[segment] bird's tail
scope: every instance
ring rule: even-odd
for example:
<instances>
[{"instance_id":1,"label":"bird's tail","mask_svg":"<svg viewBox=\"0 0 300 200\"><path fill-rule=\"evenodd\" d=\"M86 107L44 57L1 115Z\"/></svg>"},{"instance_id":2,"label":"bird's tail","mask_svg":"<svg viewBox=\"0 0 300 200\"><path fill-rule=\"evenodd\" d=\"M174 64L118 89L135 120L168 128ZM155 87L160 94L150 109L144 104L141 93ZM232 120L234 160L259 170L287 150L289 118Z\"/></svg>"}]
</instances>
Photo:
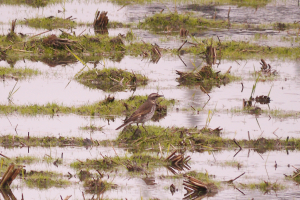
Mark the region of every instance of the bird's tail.
<instances>
[{"instance_id":1,"label":"bird's tail","mask_svg":"<svg viewBox=\"0 0 300 200\"><path fill-rule=\"evenodd\" d=\"M118 130L123 127L132 123L131 121L126 123L125 123L120 126L114 130Z\"/></svg>"}]
</instances>

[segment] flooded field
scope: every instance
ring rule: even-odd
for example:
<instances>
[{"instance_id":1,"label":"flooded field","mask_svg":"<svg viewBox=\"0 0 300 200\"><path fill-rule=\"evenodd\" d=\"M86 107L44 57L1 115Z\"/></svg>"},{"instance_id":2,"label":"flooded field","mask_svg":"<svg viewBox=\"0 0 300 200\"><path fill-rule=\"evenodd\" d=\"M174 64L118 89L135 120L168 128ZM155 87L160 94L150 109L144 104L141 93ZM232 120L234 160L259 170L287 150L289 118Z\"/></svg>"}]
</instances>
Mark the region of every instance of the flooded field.
<instances>
[{"instance_id":1,"label":"flooded field","mask_svg":"<svg viewBox=\"0 0 300 200\"><path fill-rule=\"evenodd\" d=\"M88 199L260 199L299 199L300 165L299 159L300 153L300 96L299 1L261 0L257 1L211 0L178 1L168 0L157 1L141 0L128 1L110 0L56 0L42 1L0 0L0 124L0 193L4 199L61 199L65 200Z\"/></svg>"}]
</instances>

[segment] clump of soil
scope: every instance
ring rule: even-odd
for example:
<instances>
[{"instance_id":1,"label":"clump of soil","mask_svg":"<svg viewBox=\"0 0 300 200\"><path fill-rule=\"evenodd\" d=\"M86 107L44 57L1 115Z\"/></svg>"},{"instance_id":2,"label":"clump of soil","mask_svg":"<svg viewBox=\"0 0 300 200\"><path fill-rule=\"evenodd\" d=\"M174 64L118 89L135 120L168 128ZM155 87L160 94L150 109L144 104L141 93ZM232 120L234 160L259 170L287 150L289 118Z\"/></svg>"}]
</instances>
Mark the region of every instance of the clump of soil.
<instances>
[{"instance_id":1,"label":"clump of soil","mask_svg":"<svg viewBox=\"0 0 300 200\"><path fill-rule=\"evenodd\" d=\"M66 39L62 39L57 37L57 36L53 34L43 39L43 45L46 47L51 47L59 49L65 49L65 46L69 46L77 43L77 42L72 40Z\"/></svg>"},{"instance_id":2,"label":"clump of soil","mask_svg":"<svg viewBox=\"0 0 300 200\"><path fill-rule=\"evenodd\" d=\"M263 95L259 96L258 95L255 99L255 101L261 104L266 104L270 103L270 97Z\"/></svg>"},{"instance_id":3,"label":"clump of soil","mask_svg":"<svg viewBox=\"0 0 300 200\"><path fill-rule=\"evenodd\" d=\"M143 172L144 171L143 167L137 165L137 163L133 163L132 161L132 163L128 161L126 164L126 168L127 168L129 172Z\"/></svg>"},{"instance_id":4,"label":"clump of soil","mask_svg":"<svg viewBox=\"0 0 300 200\"><path fill-rule=\"evenodd\" d=\"M277 23L274 25L274 29L281 31L283 31L290 28L288 24L282 23Z\"/></svg>"},{"instance_id":5,"label":"clump of soil","mask_svg":"<svg viewBox=\"0 0 300 200\"><path fill-rule=\"evenodd\" d=\"M92 179L86 179L84 183L84 187L86 192L89 193L100 195L100 194L104 193L104 192L112 187L112 184L107 183L107 182L100 179L99 178L95 179L94 178ZM114 189L116 186L117 185L113 185Z\"/></svg>"},{"instance_id":6,"label":"clump of soil","mask_svg":"<svg viewBox=\"0 0 300 200\"><path fill-rule=\"evenodd\" d=\"M204 85L206 89L207 87L207 85L211 85L211 83L215 83L219 84L221 83L225 84L229 82L230 82L229 76L231 76L228 73L224 74L220 74L220 72L214 72L214 71L211 66L203 66L200 71L187 72L183 72L176 70L176 72L180 77L176 79L180 84L181 85L193 85L197 84ZM209 83L206 82L209 81Z\"/></svg>"},{"instance_id":7,"label":"clump of soil","mask_svg":"<svg viewBox=\"0 0 300 200\"><path fill-rule=\"evenodd\" d=\"M206 79L216 79L218 78L218 74L213 72L212 68L209 66L204 66L202 69L197 72L183 72L176 70L176 73L180 76L177 80L181 83L191 83L198 82L202 81Z\"/></svg>"},{"instance_id":8,"label":"clump of soil","mask_svg":"<svg viewBox=\"0 0 300 200\"><path fill-rule=\"evenodd\" d=\"M90 178L92 174L88 171L84 170L80 170L79 175L79 177L80 181L84 181L85 179Z\"/></svg>"},{"instance_id":9,"label":"clump of soil","mask_svg":"<svg viewBox=\"0 0 300 200\"><path fill-rule=\"evenodd\" d=\"M109 92L123 91L129 88L136 88L137 86L146 85L148 80L149 79L145 76L140 74L133 73L120 69L109 68L105 68L101 70L95 69L83 72L76 77L76 80L88 87L100 89L104 91Z\"/></svg>"}]
</instances>

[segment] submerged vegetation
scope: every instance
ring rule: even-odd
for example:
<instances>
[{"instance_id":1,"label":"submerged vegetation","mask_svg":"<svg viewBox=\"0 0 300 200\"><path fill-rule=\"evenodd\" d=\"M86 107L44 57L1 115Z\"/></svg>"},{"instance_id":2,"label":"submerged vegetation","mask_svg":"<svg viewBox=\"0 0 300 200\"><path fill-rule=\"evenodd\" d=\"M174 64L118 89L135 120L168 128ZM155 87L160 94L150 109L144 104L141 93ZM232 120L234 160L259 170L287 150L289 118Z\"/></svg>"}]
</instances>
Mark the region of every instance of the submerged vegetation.
<instances>
[{"instance_id":1,"label":"submerged vegetation","mask_svg":"<svg viewBox=\"0 0 300 200\"><path fill-rule=\"evenodd\" d=\"M0 67L0 79L11 78L18 79L22 79L28 77L29 77L40 74L40 71L31 69L29 68L14 68L4 67Z\"/></svg>"},{"instance_id":2,"label":"submerged vegetation","mask_svg":"<svg viewBox=\"0 0 300 200\"><path fill-rule=\"evenodd\" d=\"M60 28L65 28L70 29L68 28L73 28L76 26L76 22L72 21L72 19L65 19L57 17L51 16L50 17L38 18L32 18L26 19L20 22L22 24L28 25L28 26L36 28L42 28L50 30Z\"/></svg>"},{"instance_id":3,"label":"submerged vegetation","mask_svg":"<svg viewBox=\"0 0 300 200\"><path fill-rule=\"evenodd\" d=\"M63 179L63 178L62 174L58 174L54 172L40 171L31 171L27 173L26 173L24 177L25 182L28 187L32 188L37 187L41 189L47 189L53 187L65 187L71 184L69 180Z\"/></svg>"},{"instance_id":4,"label":"submerged vegetation","mask_svg":"<svg viewBox=\"0 0 300 200\"><path fill-rule=\"evenodd\" d=\"M247 189L258 189L263 192L266 193L273 191L276 191L274 192L285 189L285 185L283 185L279 183L275 182L273 183L265 181L263 181L259 183L252 183L244 184L240 184L242 188Z\"/></svg>"},{"instance_id":5,"label":"submerged vegetation","mask_svg":"<svg viewBox=\"0 0 300 200\"><path fill-rule=\"evenodd\" d=\"M45 7L45 6L57 3L60 3L64 1L62 0L0 0L0 4L18 5L25 4L23 5L28 5L34 7Z\"/></svg>"},{"instance_id":6,"label":"submerged vegetation","mask_svg":"<svg viewBox=\"0 0 300 200\"><path fill-rule=\"evenodd\" d=\"M230 75L230 69L225 73L221 73L212 65L221 64L222 59L234 60L239 64L238 59L277 58L299 59L300 47L284 47L260 45L242 41L231 41L217 37L213 38L202 38L203 30L215 30L226 31L230 28L235 31L239 28L251 29L259 31L266 27L274 30L285 31L290 28L299 29L299 23L277 23L262 24L230 23L230 6L227 19L220 20L217 16L217 6L225 4L243 6L251 6L257 9L268 4L272 0L201 0L201 4L192 4L188 0L161 1L175 4L175 11L166 14L166 10L147 17L137 24L114 22L109 22L107 12L101 12L104 20L98 20L98 28L94 27L94 32L84 31L76 35L73 29L80 24L75 22L70 18L49 17L25 19L18 23L37 28L50 29L64 28L61 34L44 36L38 34L31 36L14 32L16 19L12 23L9 35L0 35L0 59L5 60L13 67L18 60L40 61L52 67L59 65L63 66L80 62L87 67L86 63L94 63L94 69L81 70L73 79L92 89L100 89L109 94L103 100L79 106L66 106L62 103L30 104L25 105L1 102L0 113L6 116L11 126L16 124L10 120L8 115L26 115L30 116L49 115L53 118L70 113L88 117L98 116L109 121L122 116L129 116L146 101L147 96L132 96L127 99L115 99L112 93L129 90L135 91L136 87L146 85L148 81L147 74L143 75L138 72L106 67L105 58L118 63L126 56L134 56L156 64L162 56L173 55L172 59L188 53L207 61L200 70L195 65L193 70L176 71L179 76L176 80L182 85L200 85L200 89L208 94L213 85L219 86L235 80L242 80L242 78ZM192 128L169 126L142 126L129 125L118 132L117 138L106 140L92 138L95 134L87 134L91 138L52 136L43 135L39 137L29 136L19 136L16 125L15 130L16 134L0 134L0 145L5 148L22 148L39 147L50 147L50 154L52 147L86 148L92 154L91 148L98 154L92 159L86 159L85 155L79 159L67 158L64 163L62 158L53 158L47 154L42 158L23 156L9 158L2 153L0 173L13 162L21 168L41 162L56 166L71 167L75 174L66 175L45 171L27 171L23 169L19 177L30 188L47 189L53 187L67 187L73 183L67 179L75 178L76 187L80 181L86 193L101 196L107 190L115 188L114 181L116 176L136 177L145 181L147 185L154 185L155 178L164 179L165 169L168 173L167 178L173 179L180 178L184 179L184 189L188 190L184 199L195 197L210 197L216 194L221 185L220 178L209 174L210 169L205 169L206 173L198 172L202 169L191 170L189 162L193 163L191 153L207 151L209 155L216 151L239 149L234 157L244 148L261 154L269 150L300 150L300 138L280 138L272 139L261 137L245 140L227 139L220 127L213 129L208 127L212 116L210 110L205 126ZM186 41L178 48L161 47L155 43L145 42L131 31L111 37L106 29L115 27L144 28L165 36L162 41L170 35L175 35ZM298 111L264 110L256 106L246 106L243 101L244 108L233 108L230 112L240 112L258 115L265 114L274 117L298 117ZM0 67L0 79L14 78L16 80L40 74L39 70ZM242 188L259 190L265 193L286 188L278 182L273 183L264 181L258 183L240 184ZM59 2L73 2L69 0L11 0L0 0L0 4L25 4L35 7L41 7ZM152 120L157 121L166 116L169 108L176 103L174 99L158 99L155 114ZM266 68L252 74L256 81L277 81L277 71L266 64ZM245 169L247 165L234 160L230 161L217 161L213 154L215 166L227 166ZM118 9L135 3L155 2L151 0L110 0L123 6ZM249 101L268 105L271 100L269 95L252 98L253 89ZM116 156L103 156L99 146L105 146L114 150ZM106 132L100 127L92 124L78 128L82 130ZM198 16L205 9L211 9L212 19L208 19ZM300 183L299 169L288 178ZM256 34L254 39L269 39L267 35ZM125 153L119 156L114 147L121 148ZM202 112L206 104L201 108L193 108L194 112ZM177 190L173 184L169 188L172 194ZM16 91L14 86L9 95L10 98ZM162 168L162 176L155 173ZM100 61L103 67L99 70L97 66ZM232 184L235 179L224 182ZM60 12L65 12L64 3ZM163 5L170 11L169 4ZM158 83L157 92L162 90ZM176 12L178 7L183 15ZM90 27L90 23L80 23ZM189 11L182 13L181 9ZM294 40L298 43L298 36ZM110 178L112 173L115 177Z\"/></svg>"},{"instance_id":7,"label":"submerged vegetation","mask_svg":"<svg viewBox=\"0 0 300 200\"><path fill-rule=\"evenodd\" d=\"M271 2L271 0L213 0L215 1L209 0L204 0L196 1L202 4L189 4L191 1L187 0L175 0L177 1L171 0L160 0L159 2L164 3L172 3L180 5L183 4L188 4L188 9L189 8L190 8L196 11L198 11L200 6L202 5L206 6L209 5L213 5L211 6L218 5L233 5L251 7L255 7L255 8L259 7L263 7L267 5L267 4ZM152 0L128 0L130 1L125 1L129 4L137 4L135 3L141 4L155 2L157 2L158 1ZM122 5L124 5L124 1L122 0L110 0L113 2ZM193 0L192 3L196 2L194 1Z\"/></svg>"},{"instance_id":8,"label":"submerged vegetation","mask_svg":"<svg viewBox=\"0 0 300 200\"><path fill-rule=\"evenodd\" d=\"M95 131L100 131L104 128L102 127L98 127L94 125L90 124L92 125L80 127L81 130L86 130L94 132Z\"/></svg>"},{"instance_id":9,"label":"submerged vegetation","mask_svg":"<svg viewBox=\"0 0 300 200\"><path fill-rule=\"evenodd\" d=\"M133 154L132 156L128 157L118 157L120 156L112 157L103 157L102 159L92 160L87 159L86 161L76 161L71 164L71 167L78 169L84 169L82 168L90 169L103 170L108 171L106 170L111 170L115 167L123 166L124 167L128 169L128 171L142 172L144 171L153 169L153 167L161 167L168 164L168 161L165 161L157 157L150 156L146 154Z\"/></svg>"}]
</instances>

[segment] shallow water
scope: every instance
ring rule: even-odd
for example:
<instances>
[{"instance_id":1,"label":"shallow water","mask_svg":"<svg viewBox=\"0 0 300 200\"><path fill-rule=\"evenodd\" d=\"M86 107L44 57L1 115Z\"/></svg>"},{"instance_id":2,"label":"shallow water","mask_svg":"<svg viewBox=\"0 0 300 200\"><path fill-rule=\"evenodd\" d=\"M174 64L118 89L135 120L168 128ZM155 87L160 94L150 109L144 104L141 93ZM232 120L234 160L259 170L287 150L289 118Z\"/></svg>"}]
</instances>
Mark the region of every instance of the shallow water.
<instances>
[{"instance_id":1,"label":"shallow water","mask_svg":"<svg viewBox=\"0 0 300 200\"><path fill-rule=\"evenodd\" d=\"M18 105L29 104L45 104L51 102L67 105L82 105L86 103L91 103L104 99L106 94L103 90L90 89L74 80L70 81L79 70L83 67L81 63L77 63L66 66L58 66L54 68L50 68L40 62L32 62L27 60L24 62L19 60L15 65L16 68L22 68L26 67L39 70L46 73L28 80L20 80L17 85L21 88L13 95L13 103ZM200 67L206 65L205 61L195 56L189 55L183 55L182 60L186 63L187 67L180 60L177 56L170 56L162 57L157 64L152 63L144 59L125 56L120 63L106 60L105 65L109 67L115 67L147 75L150 80L148 86L138 88L134 95L144 95L152 92L156 92L158 87L160 92L163 93L166 98L179 100L183 107L203 107L208 100L208 96L201 91L198 86L190 88L184 87L178 87L176 70L183 71L190 71L195 69L194 65ZM300 68L298 61L266 60L266 62L271 64L273 70L278 71L278 76L273 77L270 81L258 82L254 97L262 95L266 96L270 93L271 102L269 106L265 105L258 105L263 109L267 109L291 111L300 111L298 106L300 101L297 92L300 87L300 82L299 78ZM222 60L219 65L213 66L216 71L226 72L232 65L231 74L243 77L241 81L237 81L227 84L226 86L214 87L209 91L211 99L205 108L221 110L226 111L236 107L241 108L243 99L248 99L251 94L252 88L255 83L254 69L259 72L260 68L259 60L233 61ZM6 79L0 86L1 93L8 94L17 81ZM113 95L118 99L128 98L133 92L120 92ZM6 94L0 97L0 102L4 104L8 103ZM103 64L98 64L97 68L101 69ZM5 62L1 62L0 65L8 66ZM92 64L89 64L90 68L94 68ZM244 85L243 91L241 83Z\"/></svg>"},{"instance_id":2,"label":"shallow water","mask_svg":"<svg viewBox=\"0 0 300 200\"><path fill-rule=\"evenodd\" d=\"M61 136L66 137L78 137L99 140L116 139L120 131L116 131L115 129L122 124L122 118L117 118L113 121L109 121L97 117L91 118L87 116L78 116L70 114L72 115L46 116L38 116L32 117L16 115L8 115L7 117L4 115L0 115L1 130L1 134L17 135L26 137L30 132L30 136L41 137L50 136L57 137ZM300 138L300 133L297 125L299 120L295 119L287 119L283 120L274 118L270 118L267 116L262 116L256 117L252 115L238 114L234 114L216 113L207 127L214 128L212 129L219 127L223 129L221 137L225 138L248 139L248 130L251 139L258 139L259 137L272 138L276 138L278 137L284 139L288 136L291 138ZM165 117L158 122L147 122L146 125L153 125L165 127L196 127L201 128L206 125L207 113L196 114L195 112L176 112L172 111ZM92 125L99 127L103 127L103 131L93 131L81 130L80 127Z\"/></svg>"},{"instance_id":3,"label":"shallow water","mask_svg":"<svg viewBox=\"0 0 300 200\"><path fill-rule=\"evenodd\" d=\"M150 80L147 86L138 88L135 92L129 91L110 93L117 99L125 99L132 95L146 95L157 91L168 99L176 99L176 104L168 109L168 115L158 122L148 122L147 125L190 127L205 127L209 110L217 109L208 127L213 128L223 128L222 138L248 139L248 131L251 139L264 138L299 138L299 79L300 69L299 60L265 59L279 74L271 80L258 82L254 96L270 94L271 101L269 105L255 104L264 110L277 110L281 112L294 113L292 117L277 116L266 114L256 115L240 112L242 108L242 100L250 97L255 78L252 73L260 69L259 59L241 60L221 60L212 67L217 71L226 72L232 65L231 74L242 77L242 80L212 88L209 92L210 98L197 87L178 86L176 70L187 71L206 65L206 61L198 55L181 55L183 62L178 57L164 54L157 64L151 62L149 58L125 56L119 63L105 58L105 67L115 67L147 75ZM294 170L293 166L299 168L299 151L283 150L265 152L260 150L244 149L235 156L237 150L226 150L197 152L189 151L185 154L191 156L191 170L214 175L214 180L225 181L232 179L246 171L246 174L234 182L239 189L239 183L258 183L262 181L277 182L286 186L285 190L264 194L258 190L242 190L246 196L227 184L215 195L206 199L299 199L298 186L292 181L286 180L283 174L291 175ZM18 81L17 87L21 87L13 96L12 103L17 105L57 103L69 106L78 106L103 100L108 93L95 89L90 89L73 80L74 75L83 67L81 63L74 61L70 64L58 64L41 61L20 60L15 62L0 61L0 66L37 69L41 71L41 75ZM120 132L115 130L121 123L125 116L118 116L112 121L105 120L105 116L97 117L59 114L52 116L46 115L28 116L15 114L0 115L0 135L6 135L31 136L43 137L48 136L81 137L95 140L116 139ZM92 23L96 9L108 11L109 21L136 22L164 9L175 10L174 2L164 4L158 3L142 5L116 5L110 2L84 1L68 1L66 5L66 14L56 12L62 9L62 4L51 5L44 8L34 8L27 6L0 5L1 18L0 27L0 34L7 34L11 20L40 16L76 17L77 22ZM146 174L132 175L122 165L117 172L113 170L106 172L105 179L119 186L104 193L103 197L111 199L115 198L140 199L158 198L163 199L183 199L185 191L182 178L176 179L163 177L172 174L164 167L156 169L148 175L155 179L155 185L149 185L144 179ZM40 158L39 162L26 165L26 170L48 170L65 174L69 172L74 175L79 172L69 167L71 162L79 160L102 158L100 154L114 157L117 151L118 156L128 155L126 149L107 147L78 147L68 146L45 148L41 147L5 148L0 146L0 152L8 157L33 156ZM229 7L231 7L230 18L231 22L257 24L275 22L292 22L299 20L299 8L296 1L274 1L265 7L259 9L231 6L223 6L201 7L196 13L210 19L216 10L217 19L226 19ZM267 30L223 30L214 29L193 33L199 39L218 35L222 41L227 40L250 41L261 45L280 46L298 46L298 42L291 41L297 32ZM18 179L13 182L12 191L18 200L24 194L24 199L60 199L72 194L72 199L82 199L83 185L76 176L69 180L73 183L65 188L53 188L41 190L34 188L28 188L22 180ZM133 28L133 33L137 36L136 41L143 41L155 43L164 48L177 48L184 42L172 33L154 33L150 31ZM7 79L0 84L0 104L8 104L7 96L16 83L15 79ZM45 31L44 29L35 29L24 26L17 25L16 31L32 35ZM63 163L57 167L51 162L47 163L45 158L49 155L55 159L61 157L63 152ZM115 36L132 30L127 28L109 29L109 36ZM85 34L94 35L93 29L88 26L81 26L74 30L77 35L86 29ZM91 125L104 127L102 131L84 131L79 128ZM181 13L192 9L186 4L178 4L177 8ZM169 190L171 183L179 190L172 196ZM240 162L241 168L228 165L232 162ZM54 30L45 34L59 34L60 31ZM95 66L103 69L104 61ZM91 194L85 193L86 200L92 198ZM95 65L90 61L88 64L92 69ZM191 106L201 110L198 114ZM287 41L282 40L285 35L289 37ZM274 168L275 160L279 166ZM151 148L148 152L153 155ZM262 34L261 38L256 36ZM243 91L241 81L244 86Z\"/></svg>"},{"instance_id":4,"label":"shallow water","mask_svg":"<svg viewBox=\"0 0 300 200\"><path fill-rule=\"evenodd\" d=\"M285 180L283 174L290 175L294 168L290 166L299 167L297 160L300 151L270 151L260 154L251 149L244 149L234 157L235 151L223 151L205 152L201 153L197 152L189 152L185 154L192 157L190 162L191 170L195 170L198 172L207 173L214 176L213 180L223 181L227 181L236 177L246 171L244 176L241 177L234 182L236 186L242 190L246 195L244 196L231 186L225 184L225 188L209 199L233 199L231 198L246 199L252 198L259 199L267 199L280 198L280 199L295 198L299 195L295 190L298 187L293 183ZM119 186L115 189L110 190L104 193L104 197L112 199L115 198L126 198L130 199L149 198L159 197L163 199L179 199L183 198L185 191L182 184L183 178L176 179L163 177L172 174L165 168L159 168L149 175L154 181L156 185L149 185L143 179L147 176L143 175L138 177L129 175L126 171L120 170L116 173L112 171L105 174L109 174L109 178L105 175L105 179L109 180L113 180L113 183ZM59 195L72 195L76 199L80 199L82 188L81 184L65 188L64 192L59 188L53 188L46 190L36 190L30 189L25 186L21 187L21 190L14 188L18 185L22 185L22 181L15 181L13 192L16 196L21 196L22 192L26 198L31 192L30 199L37 196L44 197L48 196L48 199L54 199ZM285 185L286 189L282 191L278 191L276 196L273 190L263 196L258 190L251 190L241 189L240 183L258 183L262 181L275 182ZM75 173L72 169L67 169L60 165L57 169L43 165L44 169L53 169L50 171L56 171L63 170L63 175L68 172ZM241 163L241 168L229 166L225 163L235 161ZM170 184L174 184L178 191L172 196L169 190ZM39 165L29 165L28 170L40 170ZM32 153L38 150L42 150L39 148L33 148ZM85 193L85 196L91 198L92 195ZM276 169L274 168L275 160L278 165ZM73 182L78 178L73 178L69 180ZM64 148L60 150L66 152Z\"/></svg>"},{"instance_id":5,"label":"shallow water","mask_svg":"<svg viewBox=\"0 0 300 200\"><path fill-rule=\"evenodd\" d=\"M25 18L42 17L47 17L52 16L66 18L70 16L74 16L71 18L77 18L75 21L88 23L86 22L92 23L94 19L94 15L97 10L104 11L108 11L108 16L111 21L116 21L123 22L127 20L126 13L126 9L122 9L118 11L116 11L122 7L120 6L112 4L114 3L108 2L83 1L68 1L64 4L63 3L51 5L47 5L46 7L42 8L34 8L30 6L24 5L6 5L4 4L0 5L0 11L2 14L1 22L8 23L15 19L22 20ZM66 10L65 14L64 12L58 13L58 10L63 10L63 6Z\"/></svg>"},{"instance_id":6,"label":"shallow water","mask_svg":"<svg viewBox=\"0 0 300 200\"><path fill-rule=\"evenodd\" d=\"M166 127L170 126L205 127L208 110L216 109L216 113L213 117L209 125L212 128L220 127L224 129L223 137L242 139L248 139L248 130L251 138L266 137L275 139L274 130L279 137L299 137L299 131L297 127L299 115L295 115L299 110L299 96L298 91L300 83L298 76L300 69L297 61L265 60L280 74L272 81L258 82L254 96L266 95L270 93L271 103L267 105L255 104L264 110L277 110L282 113L294 113L292 117L287 118L280 114L277 116L266 114L257 115L245 114L241 112L243 99L249 99L255 79L252 74L254 70L260 70L259 60L235 61L222 60L219 65L214 66L215 70L225 72L232 65L232 75L242 76L243 80L230 83L225 86L215 87L210 91L210 98L197 87L178 87L176 70L187 71L194 69L193 63L200 66L204 61L190 55L185 55L181 57L187 65L187 68L178 57L163 57L156 65L146 60L125 56L121 62L105 61L106 65L146 74L150 79L148 86L137 88L136 92L121 92L112 94L118 99L123 99L133 95L146 95L158 90L168 99L176 99L176 105L169 108L168 115L158 123L147 123ZM13 95L13 103L18 105L35 104L43 105L52 102L68 106L90 104L104 99L107 94L103 91L95 89L90 89L73 80L67 85L69 81L83 66L79 63L63 66L50 67L40 62L24 61L18 61L15 65L16 69L27 67L40 70L42 75L19 81L17 85L20 89ZM0 118L3 125L2 132L6 134L14 134L14 128L18 124L18 134L25 135L29 132L34 136L60 136L92 137L96 139L113 139L119 134L114 129L122 123L119 118L114 122L108 122L97 117L91 118L87 116L65 115L58 116L44 116L30 117L15 115L8 116L9 120L4 116ZM80 131L79 127L92 124L99 126L105 126L103 131L96 134L91 134L87 131ZM0 86L1 93L6 94L13 88L15 81L6 79ZM1 95L0 100L2 104L8 104L7 95ZM192 108L198 109L205 108L197 114ZM8 65L2 61L1 65ZM92 69L94 64L89 64ZM98 63L98 68L103 67ZM175 112L178 107L180 112ZM244 86L243 92L241 82Z\"/></svg>"},{"instance_id":7,"label":"shallow water","mask_svg":"<svg viewBox=\"0 0 300 200\"><path fill-rule=\"evenodd\" d=\"M228 20L228 11L230 7L230 22L246 23L255 24L263 24L280 22L283 23L293 23L299 19L299 6L297 1L274 1L266 6L262 7L255 8L247 7L241 7L230 5L224 5L220 6L216 5L198 5L196 4L184 5L178 9L184 11L184 10L195 11L200 15L204 16L208 18L213 18L213 16L216 12L216 19ZM286 16L288 12L288 17Z\"/></svg>"},{"instance_id":8,"label":"shallow water","mask_svg":"<svg viewBox=\"0 0 300 200\"><path fill-rule=\"evenodd\" d=\"M130 23L130 22L137 23L146 17L161 11L163 9L173 11L176 7L171 3L153 3L142 5L116 5L110 2L102 1L68 1L66 5L60 4L49 5L43 8L35 8L24 5L0 5L0 12L4 14L0 24L0 33L7 34L10 29L10 23L13 19L22 20L25 18L54 16L63 18L73 16L76 22L92 23L96 10L102 8L108 12L108 17L110 21L114 21ZM218 36L223 40L240 40L253 42L261 45L276 46L297 46L300 44L292 40L298 32L290 30L286 31L262 30L240 29L211 29L207 30L200 30L196 32L190 32L197 37L205 37ZM231 6L230 18L232 22L256 24L262 23L267 24L271 22L295 22L299 18L298 13L298 7L294 5L295 3L290 1L276 1L276 4L272 3L267 7L256 9L252 8ZM196 14L211 19L216 11L217 19L227 19L229 6L210 6L198 4L200 7L194 6L194 4L189 4L183 3L176 6L177 10L181 13L192 10L196 8ZM162 37L153 33L146 31L137 29L133 27L133 32L137 37L142 39L147 42L153 42L158 43L161 47L178 48L182 43L179 38L167 35ZM24 25L16 25L16 33L20 32L31 36L46 31L45 29L36 29L28 27ZM77 35L81 33L85 30L84 34L94 35L94 29L90 26L80 26L72 30ZM122 28L120 29L109 29L109 35L114 36L120 33L123 34L129 30ZM253 40L253 35L261 34L268 37L268 39L258 39ZM52 30L51 32L45 33L45 35L54 34L60 34L60 30ZM62 10L63 7L66 7L66 13L57 13L56 10ZM282 40L282 36L290 37L292 41L286 41ZM285 17L287 11L291 17ZM279 7L280 2L283 4ZM170 33L163 33L164 35ZM68 32L71 30L66 30Z\"/></svg>"},{"instance_id":9,"label":"shallow water","mask_svg":"<svg viewBox=\"0 0 300 200\"><path fill-rule=\"evenodd\" d=\"M35 28L25 25L19 25L17 24L15 28L15 33L19 34L20 33L24 34L29 37L34 36L38 34L43 33L43 34L39 36L44 36L53 35L51 34L59 35L62 33L59 29L49 30L41 28ZM95 35L94 29L93 26L89 26L83 25L72 29L72 33L70 29L69 29L59 28L64 31L71 34L75 33L75 35ZM108 35L111 36L116 36L119 34L126 34L126 33L131 30L127 28L110 28L112 29L108 29ZM9 33L11 26L10 24L0 24L0 34L5 35Z\"/></svg>"}]
</instances>

